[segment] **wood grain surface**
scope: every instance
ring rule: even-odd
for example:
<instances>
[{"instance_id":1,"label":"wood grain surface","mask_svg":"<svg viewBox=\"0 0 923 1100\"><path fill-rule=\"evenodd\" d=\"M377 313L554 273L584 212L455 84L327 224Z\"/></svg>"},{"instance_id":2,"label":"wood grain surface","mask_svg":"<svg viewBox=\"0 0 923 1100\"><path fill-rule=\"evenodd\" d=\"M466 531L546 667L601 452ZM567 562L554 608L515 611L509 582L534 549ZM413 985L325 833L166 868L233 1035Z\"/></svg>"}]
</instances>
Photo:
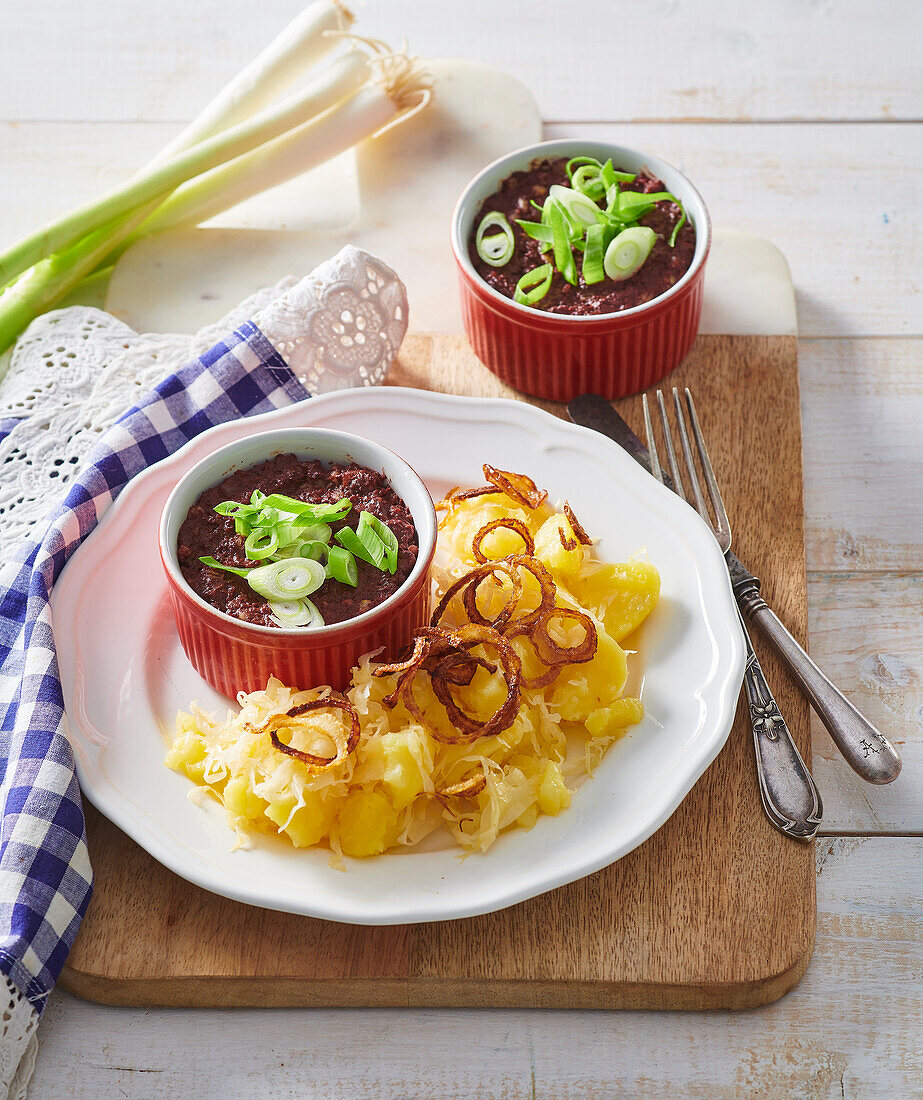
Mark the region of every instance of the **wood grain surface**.
<instances>
[{"instance_id":1,"label":"wood grain surface","mask_svg":"<svg viewBox=\"0 0 923 1100\"><path fill-rule=\"evenodd\" d=\"M85 997L115 1004L184 1005L287 1005L534 1006L569 1008L739 1008L773 1001L793 986L804 972L815 940L814 849L783 837L770 827L759 806L748 720L739 712L727 746L668 823L634 853L589 878L501 912L455 922L379 928L346 926L256 909L203 892L164 869L96 812L89 815L89 838L96 869L96 893L62 978L62 986ZM762 577L767 597L798 637L806 636L806 611L800 427L795 338L703 336L672 382L691 384L732 518L736 519L738 553ZM460 336L419 336L408 339L391 382L458 393L516 396L483 369ZM801 751L810 759L808 709L768 652L760 655ZM638 398L619 403L629 421L638 424ZM771 434L762 429L771 416L777 428ZM758 535L772 524L773 540Z\"/></svg>"},{"instance_id":2,"label":"wood grain surface","mask_svg":"<svg viewBox=\"0 0 923 1100\"><path fill-rule=\"evenodd\" d=\"M919 53L923 4L894 0L879 10L860 0L790 0L777 8L722 0L669 0L617 10L602 0L582 0L566 20L555 5L533 6L528 21L504 22L496 0L468 0L462 5L376 0L360 9L360 30L394 41L406 34L415 53L490 61L519 74L536 96L553 137L574 131L570 121L606 123L599 136L684 161L723 228L749 230L774 239L789 258L799 296L811 653L901 746L905 767L898 784L871 789L831 754L827 734L815 725L814 768L826 803L823 830L866 835L825 838L815 846L819 914L816 951L804 980L784 1000L753 1013L624 1013L613 1019L591 1012L478 1010L165 1010L108 1008L55 991L39 1029L41 1049L28 1095L35 1100L120 1096L137 1100L285 1096L346 1100L473 1100L481 1098L581 1100L762 1097L789 1100L864 1100L921 1096L920 870L923 851L923 646L920 631L921 523L905 494L906 454L918 464L923 334L918 271L923 210L912 187L923 165ZM5 92L0 105L0 232L6 241L130 176L304 5L303 1L165 0L155 10L134 0L33 0L0 42ZM857 425L880 446L848 447ZM898 286L893 273L897 255L910 278ZM612 42L618 51L617 95L612 70Z\"/></svg>"}]
</instances>

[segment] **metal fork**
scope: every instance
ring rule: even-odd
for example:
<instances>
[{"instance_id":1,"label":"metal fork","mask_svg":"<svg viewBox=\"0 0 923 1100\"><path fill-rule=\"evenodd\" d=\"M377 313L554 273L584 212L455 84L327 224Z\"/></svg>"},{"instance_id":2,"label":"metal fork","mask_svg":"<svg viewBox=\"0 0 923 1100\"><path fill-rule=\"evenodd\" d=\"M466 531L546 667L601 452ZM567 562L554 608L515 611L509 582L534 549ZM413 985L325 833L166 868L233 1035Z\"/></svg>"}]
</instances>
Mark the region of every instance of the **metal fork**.
<instances>
[{"instance_id":1,"label":"metal fork","mask_svg":"<svg viewBox=\"0 0 923 1100\"><path fill-rule=\"evenodd\" d=\"M767 817L776 828L788 836L807 841L815 836L822 814L822 804L819 792L793 740L770 689L756 656L742 616L738 609L747 654L744 683L753 734L760 794ZM709 513L702 491L678 390L674 387L672 391L681 448L696 509L712 531L723 554L731 548L731 531L727 515L705 444L690 391L684 389L690 424L715 517ZM683 500L687 500L677 458L663 394L658 390L656 394L673 489ZM643 410L652 473L662 484L666 484L657 449L646 393L643 397Z\"/></svg>"}]
</instances>

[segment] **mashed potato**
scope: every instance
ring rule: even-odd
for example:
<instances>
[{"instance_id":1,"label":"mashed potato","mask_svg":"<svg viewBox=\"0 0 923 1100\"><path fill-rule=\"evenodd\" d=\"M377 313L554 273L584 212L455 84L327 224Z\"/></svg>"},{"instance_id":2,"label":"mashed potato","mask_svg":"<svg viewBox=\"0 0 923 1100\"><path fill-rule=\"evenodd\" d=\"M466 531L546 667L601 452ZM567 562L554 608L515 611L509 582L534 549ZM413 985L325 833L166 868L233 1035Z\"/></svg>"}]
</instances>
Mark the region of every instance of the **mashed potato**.
<instances>
[{"instance_id":1,"label":"mashed potato","mask_svg":"<svg viewBox=\"0 0 923 1100\"><path fill-rule=\"evenodd\" d=\"M524 676L514 720L504 729L457 745L458 734L425 671L415 676L412 693L425 726L400 701L389 707L385 702L397 685L397 673L374 676L375 664L365 657L354 672L347 696L358 717L360 736L350 751L351 716L338 709L318 707L289 724L279 717L298 705L330 697L330 688L299 691L272 679L263 690L239 696L240 710L219 721L194 707L176 717L176 732L165 763L220 799L242 845L255 833L282 833L296 848L326 844L336 856L373 856L397 846L414 845L438 827L445 827L465 851L486 851L505 828L532 828L540 814L557 815L570 806L574 779L591 772L609 746L644 716L641 700L623 697L629 658L619 643L645 620L657 603L661 583L657 571L643 560L611 565L597 560L568 516L543 501L534 507L501 491L448 502L440 527L436 569L437 597L479 564L475 550L490 561L530 553L554 580L556 608L588 615L597 633L592 659L548 668L530 636L509 634ZM465 713L484 722L507 698L507 684L487 648L474 647L471 655L485 658L468 683L451 686L452 698ZM495 619L514 591L508 578L497 572L478 586L475 606L486 619ZM578 617L565 614L547 619L547 635L555 645L578 648L589 633ZM541 593L533 573L522 572L524 586L513 619L536 607ZM330 767L316 767L274 745L270 729L278 730L286 747L338 761ZM449 602L440 626L457 627L469 620L461 598ZM500 519L514 523L482 533L485 526Z\"/></svg>"}]
</instances>

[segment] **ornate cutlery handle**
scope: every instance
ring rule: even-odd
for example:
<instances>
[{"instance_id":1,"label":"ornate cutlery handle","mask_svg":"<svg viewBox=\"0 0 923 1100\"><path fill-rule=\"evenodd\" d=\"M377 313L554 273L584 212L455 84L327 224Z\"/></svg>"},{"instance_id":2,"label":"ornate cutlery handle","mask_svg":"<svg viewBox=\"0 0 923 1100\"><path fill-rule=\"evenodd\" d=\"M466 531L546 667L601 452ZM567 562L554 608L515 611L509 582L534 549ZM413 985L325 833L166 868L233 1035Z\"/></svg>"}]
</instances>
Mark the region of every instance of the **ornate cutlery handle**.
<instances>
[{"instance_id":1,"label":"ornate cutlery handle","mask_svg":"<svg viewBox=\"0 0 923 1100\"><path fill-rule=\"evenodd\" d=\"M744 685L750 713L761 798L766 813L776 828L788 835L801 840L813 840L822 816L822 802L815 784L802 759L768 685L742 620L743 631L747 649L747 661L744 678Z\"/></svg>"},{"instance_id":2,"label":"ornate cutlery handle","mask_svg":"<svg viewBox=\"0 0 923 1100\"><path fill-rule=\"evenodd\" d=\"M876 784L886 784L896 779L901 769L901 758L891 744L828 679L760 596L757 587L753 585L735 587L739 605L746 619L756 623L782 659L807 696L842 754L850 765L863 779Z\"/></svg>"}]
</instances>

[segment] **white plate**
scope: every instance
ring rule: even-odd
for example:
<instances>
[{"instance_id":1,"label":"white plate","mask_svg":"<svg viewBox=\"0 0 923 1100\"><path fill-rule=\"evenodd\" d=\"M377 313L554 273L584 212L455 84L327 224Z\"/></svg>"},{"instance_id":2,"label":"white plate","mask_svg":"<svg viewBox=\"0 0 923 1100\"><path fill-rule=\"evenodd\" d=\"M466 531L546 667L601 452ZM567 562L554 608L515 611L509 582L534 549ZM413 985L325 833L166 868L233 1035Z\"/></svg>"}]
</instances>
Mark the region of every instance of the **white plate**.
<instances>
[{"instance_id":1,"label":"white plate","mask_svg":"<svg viewBox=\"0 0 923 1100\"><path fill-rule=\"evenodd\" d=\"M630 852L664 823L724 745L732 725L745 659L728 573L714 540L699 517L607 439L520 402L457 397L390 387L336 392L272 413L214 428L133 481L68 564L52 595L54 627L68 718L83 791L96 806L146 850L173 871L208 890L251 904L361 925L405 923L471 916L505 907L596 871ZM326 849L295 850L278 838L258 839L251 850L234 850L222 807L209 798L200 807L189 800L190 782L162 765L174 713L196 699L206 710L222 711L229 705L200 679L183 656L171 617L156 543L162 503L181 475L210 451L251 432L308 424L361 434L397 451L419 472L436 497L455 484L479 484L483 462L528 473L556 499L568 498L592 534L601 536L600 555L616 562L644 550L662 574L662 599L641 632L640 653L630 659L635 690L643 686L645 720L611 748L594 775L577 791L570 809L557 818L541 817L533 830L504 833L488 853L462 859L447 836L426 846L365 860L346 860L346 872L330 868Z\"/></svg>"}]
</instances>

